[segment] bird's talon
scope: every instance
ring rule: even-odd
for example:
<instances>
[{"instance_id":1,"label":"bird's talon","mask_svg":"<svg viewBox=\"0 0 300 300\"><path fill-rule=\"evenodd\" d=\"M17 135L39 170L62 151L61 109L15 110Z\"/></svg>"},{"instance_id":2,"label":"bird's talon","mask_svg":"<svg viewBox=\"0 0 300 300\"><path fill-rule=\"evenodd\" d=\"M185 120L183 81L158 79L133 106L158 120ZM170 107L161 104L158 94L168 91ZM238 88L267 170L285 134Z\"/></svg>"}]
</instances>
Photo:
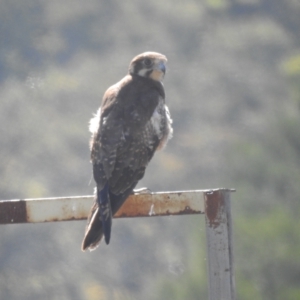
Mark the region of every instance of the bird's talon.
<instances>
[{"instance_id":1,"label":"bird's talon","mask_svg":"<svg viewBox=\"0 0 300 300\"><path fill-rule=\"evenodd\" d=\"M145 187L141 188L133 190L133 194L137 195L142 194L151 194L152 192L149 188Z\"/></svg>"}]
</instances>

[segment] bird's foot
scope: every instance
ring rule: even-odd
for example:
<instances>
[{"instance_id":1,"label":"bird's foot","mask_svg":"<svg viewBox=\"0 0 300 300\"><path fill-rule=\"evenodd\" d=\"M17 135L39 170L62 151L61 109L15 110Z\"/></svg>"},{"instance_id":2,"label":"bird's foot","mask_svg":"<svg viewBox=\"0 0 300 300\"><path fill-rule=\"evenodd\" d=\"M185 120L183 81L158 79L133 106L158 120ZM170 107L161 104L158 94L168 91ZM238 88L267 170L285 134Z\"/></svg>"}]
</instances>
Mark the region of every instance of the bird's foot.
<instances>
[{"instance_id":1,"label":"bird's foot","mask_svg":"<svg viewBox=\"0 0 300 300\"><path fill-rule=\"evenodd\" d=\"M142 194L151 194L152 192L149 188L145 187L141 188L133 190L133 194L137 195Z\"/></svg>"}]
</instances>

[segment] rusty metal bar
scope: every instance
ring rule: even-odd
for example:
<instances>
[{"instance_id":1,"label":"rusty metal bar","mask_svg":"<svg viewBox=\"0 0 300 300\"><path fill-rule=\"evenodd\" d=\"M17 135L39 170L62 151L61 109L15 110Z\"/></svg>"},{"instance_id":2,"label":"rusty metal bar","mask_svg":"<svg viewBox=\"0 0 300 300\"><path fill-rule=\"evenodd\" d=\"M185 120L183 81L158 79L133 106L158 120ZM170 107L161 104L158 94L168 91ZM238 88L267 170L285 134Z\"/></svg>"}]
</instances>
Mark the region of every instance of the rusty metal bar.
<instances>
[{"instance_id":1,"label":"rusty metal bar","mask_svg":"<svg viewBox=\"0 0 300 300\"><path fill-rule=\"evenodd\" d=\"M235 286L233 260L232 226L230 200L230 190L222 189L219 190L204 192L206 232L208 260L209 286L209 299L212 300L220 299L225 300L235 300Z\"/></svg>"},{"instance_id":2,"label":"rusty metal bar","mask_svg":"<svg viewBox=\"0 0 300 300\"><path fill-rule=\"evenodd\" d=\"M93 196L75 196L73 197L45 198L35 199L4 200L0 202L0 224L27 223L49 222L60 221L81 220L86 219L93 201ZM204 190L197 190L195 191L161 192L157 193L133 195L128 199L114 217L116 218L133 217L142 217L190 214L204 214L204 205L203 196Z\"/></svg>"}]
</instances>

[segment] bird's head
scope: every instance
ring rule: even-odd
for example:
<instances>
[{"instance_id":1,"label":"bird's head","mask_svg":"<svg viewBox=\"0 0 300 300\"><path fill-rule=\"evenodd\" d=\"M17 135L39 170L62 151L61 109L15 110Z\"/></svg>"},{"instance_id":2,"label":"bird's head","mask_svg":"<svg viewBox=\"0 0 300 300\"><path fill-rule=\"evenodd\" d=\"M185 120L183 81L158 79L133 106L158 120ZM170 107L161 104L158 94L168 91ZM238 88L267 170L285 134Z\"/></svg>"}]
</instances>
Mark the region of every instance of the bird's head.
<instances>
[{"instance_id":1,"label":"bird's head","mask_svg":"<svg viewBox=\"0 0 300 300\"><path fill-rule=\"evenodd\" d=\"M143 77L150 78L153 80L158 81L162 81L164 77L166 71L166 67L167 57L162 54L155 52L145 52L141 54L140 54L133 58L133 59L130 64L129 69L129 74L134 75L142 76Z\"/></svg>"}]
</instances>

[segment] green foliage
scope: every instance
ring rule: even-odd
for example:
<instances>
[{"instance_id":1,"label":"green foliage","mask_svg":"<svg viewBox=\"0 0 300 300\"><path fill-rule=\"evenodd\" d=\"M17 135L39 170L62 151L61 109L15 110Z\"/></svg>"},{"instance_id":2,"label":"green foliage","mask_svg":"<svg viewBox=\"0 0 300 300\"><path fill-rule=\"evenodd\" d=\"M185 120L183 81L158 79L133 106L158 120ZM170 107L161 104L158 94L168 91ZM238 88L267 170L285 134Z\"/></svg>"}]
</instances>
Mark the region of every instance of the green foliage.
<instances>
[{"instance_id":1,"label":"green foliage","mask_svg":"<svg viewBox=\"0 0 300 300\"><path fill-rule=\"evenodd\" d=\"M235 218L236 271L237 287L238 298L249 299L295 299L300 296L299 287L300 266L298 256L300 249L300 237L298 233L300 224L298 216L300 211L299 197L300 193L299 183L300 179L300 152L299 146L300 122L298 116L284 119L272 124L269 135L262 137L254 143L244 142L239 144L233 153L235 162L232 176L242 189L238 189L239 201ZM239 168L242 164L242 160L247 161L246 168Z\"/></svg>"},{"instance_id":2,"label":"green foliage","mask_svg":"<svg viewBox=\"0 0 300 300\"><path fill-rule=\"evenodd\" d=\"M298 230L300 224L298 219L292 218L289 210L284 208L284 205L276 205L273 209L266 213L255 216L239 218L235 221L237 248L236 247L237 265L237 290L239 298L248 299L279 299L288 299L294 299L287 296L292 289L294 294L298 288L299 272L300 264L297 258L300 250L300 242ZM300 295L298 289L298 296Z\"/></svg>"},{"instance_id":3,"label":"green foliage","mask_svg":"<svg viewBox=\"0 0 300 300\"><path fill-rule=\"evenodd\" d=\"M225 8L228 7L229 3L228 2L230 1L224 0L208 0L206 1L208 6L209 7L215 9L220 9L220 10Z\"/></svg>"},{"instance_id":4,"label":"green foliage","mask_svg":"<svg viewBox=\"0 0 300 300\"><path fill-rule=\"evenodd\" d=\"M161 281L158 285L158 293L156 297L150 297L150 299L175 299L173 300L188 299L194 300L201 298L208 299L206 279L206 255L205 232L200 228L204 228L204 221L203 219L200 225L196 220L192 223L194 228L198 228L191 233L189 248L188 246L185 253L187 257L187 269L182 273L178 273L176 277L170 277L159 280Z\"/></svg>"},{"instance_id":5,"label":"green foliage","mask_svg":"<svg viewBox=\"0 0 300 300\"><path fill-rule=\"evenodd\" d=\"M291 96L298 104L300 109L300 54L289 57L283 64L283 69L284 73L288 76L288 82L290 86L290 90Z\"/></svg>"}]
</instances>

